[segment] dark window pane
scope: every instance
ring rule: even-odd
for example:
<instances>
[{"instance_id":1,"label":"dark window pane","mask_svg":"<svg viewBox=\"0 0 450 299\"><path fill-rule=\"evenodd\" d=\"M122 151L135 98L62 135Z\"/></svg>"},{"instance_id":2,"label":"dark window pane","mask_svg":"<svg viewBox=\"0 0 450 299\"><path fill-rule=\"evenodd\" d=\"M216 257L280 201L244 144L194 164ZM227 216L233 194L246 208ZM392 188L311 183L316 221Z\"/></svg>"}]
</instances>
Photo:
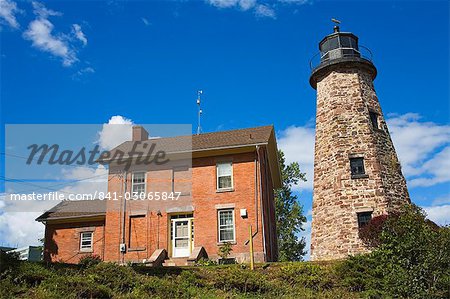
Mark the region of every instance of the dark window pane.
<instances>
[{"instance_id":1,"label":"dark window pane","mask_svg":"<svg viewBox=\"0 0 450 299\"><path fill-rule=\"evenodd\" d=\"M362 213L357 213L358 220L358 224L359 228L363 227L364 226L371 220L372 216L372 212L360 212Z\"/></svg>"},{"instance_id":2,"label":"dark window pane","mask_svg":"<svg viewBox=\"0 0 450 299\"><path fill-rule=\"evenodd\" d=\"M339 48L338 39L337 35L336 37L333 38L328 41L328 45L329 49L330 50L334 49Z\"/></svg>"},{"instance_id":3,"label":"dark window pane","mask_svg":"<svg viewBox=\"0 0 450 299\"><path fill-rule=\"evenodd\" d=\"M328 52L330 47L329 46L329 41L326 41L322 44L321 51L324 53Z\"/></svg>"},{"instance_id":4,"label":"dark window pane","mask_svg":"<svg viewBox=\"0 0 450 299\"><path fill-rule=\"evenodd\" d=\"M364 166L364 162L363 158L351 158L350 160L351 174L354 175L364 175L365 173Z\"/></svg>"},{"instance_id":5,"label":"dark window pane","mask_svg":"<svg viewBox=\"0 0 450 299\"><path fill-rule=\"evenodd\" d=\"M350 38L351 42L351 47L357 50L359 50L359 49L356 39Z\"/></svg>"},{"instance_id":6,"label":"dark window pane","mask_svg":"<svg viewBox=\"0 0 450 299\"><path fill-rule=\"evenodd\" d=\"M133 178L133 183L144 183L145 181L145 174L144 172L140 172L138 173L134 173Z\"/></svg>"},{"instance_id":7,"label":"dark window pane","mask_svg":"<svg viewBox=\"0 0 450 299\"><path fill-rule=\"evenodd\" d=\"M370 117L372 124L373 128L379 129L377 128L379 128L378 121L378 114L374 112L370 111L372 112L369 112Z\"/></svg>"},{"instance_id":8,"label":"dark window pane","mask_svg":"<svg viewBox=\"0 0 450 299\"><path fill-rule=\"evenodd\" d=\"M232 185L231 176L227 176L223 177L219 177L219 184L218 189L223 189L232 188Z\"/></svg>"},{"instance_id":9,"label":"dark window pane","mask_svg":"<svg viewBox=\"0 0 450 299\"><path fill-rule=\"evenodd\" d=\"M341 47L348 48L352 47L351 46L351 41L350 37L346 36L341 36L340 39Z\"/></svg>"}]
</instances>

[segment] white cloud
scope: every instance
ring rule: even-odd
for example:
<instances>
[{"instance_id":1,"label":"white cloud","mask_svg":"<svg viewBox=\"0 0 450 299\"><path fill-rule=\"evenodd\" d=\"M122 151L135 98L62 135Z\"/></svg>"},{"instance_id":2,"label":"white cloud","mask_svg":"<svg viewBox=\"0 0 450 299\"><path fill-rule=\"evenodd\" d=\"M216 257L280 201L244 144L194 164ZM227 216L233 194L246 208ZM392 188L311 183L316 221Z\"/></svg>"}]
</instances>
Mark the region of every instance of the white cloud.
<instances>
[{"instance_id":1,"label":"white cloud","mask_svg":"<svg viewBox=\"0 0 450 299\"><path fill-rule=\"evenodd\" d=\"M152 24L148 21L148 19L144 17L143 17L141 19L145 26L148 26Z\"/></svg>"},{"instance_id":2,"label":"white cloud","mask_svg":"<svg viewBox=\"0 0 450 299\"><path fill-rule=\"evenodd\" d=\"M310 3L310 0L278 0L279 2L289 4L295 4L302 5L308 3Z\"/></svg>"},{"instance_id":3,"label":"white cloud","mask_svg":"<svg viewBox=\"0 0 450 299\"><path fill-rule=\"evenodd\" d=\"M85 46L86 46L88 42L88 41L79 24L73 24L72 27L73 33L77 39L81 41L84 47Z\"/></svg>"},{"instance_id":4,"label":"white cloud","mask_svg":"<svg viewBox=\"0 0 450 299\"><path fill-rule=\"evenodd\" d=\"M439 225L449 225L450 223L450 205L442 205L440 206L423 207L428 216L426 217Z\"/></svg>"},{"instance_id":5,"label":"white cloud","mask_svg":"<svg viewBox=\"0 0 450 299\"><path fill-rule=\"evenodd\" d=\"M244 11L248 10L252 8L256 5L256 0L240 0L239 3L239 7Z\"/></svg>"},{"instance_id":6,"label":"white cloud","mask_svg":"<svg viewBox=\"0 0 450 299\"><path fill-rule=\"evenodd\" d=\"M64 66L68 67L78 61L76 48L73 42L75 39L80 41L84 47L87 45L88 41L86 36L82 30L80 24L73 24L71 34L54 33L54 25L48 18L52 16L62 16L62 13L47 8L41 3L33 1L32 4L34 9L33 11L36 17L33 21L30 22L27 29L23 34L24 38L31 41L33 46L38 49L61 59Z\"/></svg>"},{"instance_id":7,"label":"white cloud","mask_svg":"<svg viewBox=\"0 0 450 299\"><path fill-rule=\"evenodd\" d=\"M11 27L16 29L20 27L15 15L21 11L17 8L17 4L15 2L8 0L0 0L0 21L7 24Z\"/></svg>"},{"instance_id":8,"label":"white cloud","mask_svg":"<svg viewBox=\"0 0 450 299\"><path fill-rule=\"evenodd\" d=\"M9 212L0 214L0 244L5 244L6 246L21 247L31 245L39 245L38 239L44 237L44 225L35 221L35 219L41 214L38 212Z\"/></svg>"},{"instance_id":9,"label":"white cloud","mask_svg":"<svg viewBox=\"0 0 450 299\"><path fill-rule=\"evenodd\" d=\"M124 142L124 141L131 140L133 122L129 119L119 115L117 116L112 116L108 123L104 124L102 130L99 134L98 142L100 146L104 149L108 150L113 148Z\"/></svg>"},{"instance_id":10,"label":"white cloud","mask_svg":"<svg viewBox=\"0 0 450 299\"><path fill-rule=\"evenodd\" d=\"M427 161L422 165L421 170L425 177L420 177L410 180L410 186L413 187L419 186L424 187L432 186L441 183L450 182L450 146L448 146L438 153L432 158Z\"/></svg>"},{"instance_id":11,"label":"white cloud","mask_svg":"<svg viewBox=\"0 0 450 299\"><path fill-rule=\"evenodd\" d=\"M291 126L278 133L278 147L284 152L287 163L298 162L300 167L301 171L306 173L307 182L302 182L293 189L307 189L312 190L313 184L314 158L315 129L307 126L303 127L299 126Z\"/></svg>"},{"instance_id":12,"label":"white cloud","mask_svg":"<svg viewBox=\"0 0 450 299\"><path fill-rule=\"evenodd\" d=\"M239 4L240 0L207 0L207 2L216 7L221 8L228 8L236 6Z\"/></svg>"},{"instance_id":13,"label":"white cloud","mask_svg":"<svg viewBox=\"0 0 450 299\"><path fill-rule=\"evenodd\" d=\"M276 14L273 8L263 4L260 4L256 6L255 11L255 15L258 17L266 17L274 19L276 18Z\"/></svg>"},{"instance_id":14,"label":"white cloud","mask_svg":"<svg viewBox=\"0 0 450 299\"><path fill-rule=\"evenodd\" d=\"M61 37L54 36L52 33L54 27L52 23L46 19L40 19L35 20L30 23L28 29L24 33L24 37L32 42L33 46L45 52L47 52L55 56L62 58L64 66L70 66L78 60L74 51L70 49L68 43Z\"/></svg>"},{"instance_id":15,"label":"white cloud","mask_svg":"<svg viewBox=\"0 0 450 299\"><path fill-rule=\"evenodd\" d=\"M421 121L421 115L414 113L408 113L403 115L392 115L386 119L397 152L402 165L402 169L409 182L410 187L429 186L450 181L450 175L448 169L450 169L450 125L441 125L431 122Z\"/></svg>"},{"instance_id":16,"label":"white cloud","mask_svg":"<svg viewBox=\"0 0 450 299\"><path fill-rule=\"evenodd\" d=\"M284 6L295 5L301 5L311 2L308 0L285 0L271 1L269 6L268 1L252 0L204 0L209 4L220 9L229 8L234 8L238 9L242 11L247 11L252 10L255 16L262 18L269 18L276 19L276 10L279 6L277 2L286 5Z\"/></svg>"},{"instance_id":17,"label":"white cloud","mask_svg":"<svg viewBox=\"0 0 450 299\"><path fill-rule=\"evenodd\" d=\"M38 239L43 237L44 227L43 225L34 221L40 214L40 212L4 212L6 205L6 194L0 194L0 245L15 247L19 247L38 244Z\"/></svg>"},{"instance_id":18,"label":"white cloud","mask_svg":"<svg viewBox=\"0 0 450 299\"><path fill-rule=\"evenodd\" d=\"M216 7L221 8L234 8L232 7L238 8L244 11L246 11L256 6L257 1L255 0L206 0L208 3Z\"/></svg>"},{"instance_id":19,"label":"white cloud","mask_svg":"<svg viewBox=\"0 0 450 299\"><path fill-rule=\"evenodd\" d=\"M32 4L34 10L34 14L42 18L47 18L50 16L62 16L62 13L60 12L54 11L45 7L44 4L41 3L36 1L33 1Z\"/></svg>"},{"instance_id":20,"label":"white cloud","mask_svg":"<svg viewBox=\"0 0 450 299\"><path fill-rule=\"evenodd\" d=\"M89 74L93 74L95 73L95 69L92 67L89 66L78 70L77 72L72 75L72 79L76 80L80 80L83 76Z\"/></svg>"},{"instance_id":21,"label":"white cloud","mask_svg":"<svg viewBox=\"0 0 450 299\"><path fill-rule=\"evenodd\" d=\"M74 62L78 61L75 51L71 48L67 39L62 35L54 35L53 32L54 26L48 19L49 16L59 16L62 14L48 9L42 4L37 2L33 2L34 12L37 18L30 23L27 29L23 34L24 38L31 41L33 46L43 51L51 54L62 59L64 66L71 66Z\"/></svg>"}]
</instances>

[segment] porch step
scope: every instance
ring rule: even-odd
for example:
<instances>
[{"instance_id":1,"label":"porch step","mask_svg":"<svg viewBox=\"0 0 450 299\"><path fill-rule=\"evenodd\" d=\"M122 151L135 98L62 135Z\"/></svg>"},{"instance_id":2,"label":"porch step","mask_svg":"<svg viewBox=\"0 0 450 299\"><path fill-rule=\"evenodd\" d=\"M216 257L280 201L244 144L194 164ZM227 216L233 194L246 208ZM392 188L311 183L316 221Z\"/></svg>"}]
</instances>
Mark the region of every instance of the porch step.
<instances>
[{"instance_id":1,"label":"porch step","mask_svg":"<svg viewBox=\"0 0 450 299\"><path fill-rule=\"evenodd\" d=\"M188 264L188 258L186 257L182 257L184 258L170 258L165 260L162 265L166 267L172 267L187 266Z\"/></svg>"}]
</instances>

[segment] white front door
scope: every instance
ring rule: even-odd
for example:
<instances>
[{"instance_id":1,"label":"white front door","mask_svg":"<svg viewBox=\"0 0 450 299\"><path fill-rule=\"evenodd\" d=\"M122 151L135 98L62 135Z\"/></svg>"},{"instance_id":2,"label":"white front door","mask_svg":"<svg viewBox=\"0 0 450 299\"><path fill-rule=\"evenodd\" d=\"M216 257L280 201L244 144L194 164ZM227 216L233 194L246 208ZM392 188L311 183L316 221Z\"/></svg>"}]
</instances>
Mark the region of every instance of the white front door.
<instances>
[{"instance_id":1,"label":"white front door","mask_svg":"<svg viewBox=\"0 0 450 299\"><path fill-rule=\"evenodd\" d=\"M173 242L172 246L173 250L173 257L187 257L190 255L191 247L191 239L190 235L191 225L191 219L172 219L173 231Z\"/></svg>"}]
</instances>

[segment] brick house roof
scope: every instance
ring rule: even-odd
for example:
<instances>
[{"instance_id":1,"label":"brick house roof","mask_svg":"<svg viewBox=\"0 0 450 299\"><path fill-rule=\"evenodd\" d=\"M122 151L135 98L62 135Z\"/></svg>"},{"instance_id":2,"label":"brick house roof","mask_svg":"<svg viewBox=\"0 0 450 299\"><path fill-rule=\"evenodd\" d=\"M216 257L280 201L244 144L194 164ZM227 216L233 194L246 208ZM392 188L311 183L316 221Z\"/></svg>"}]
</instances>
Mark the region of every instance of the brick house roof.
<instances>
[{"instance_id":1,"label":"brick house roof","mask_svg":"<svg viewBox=\"0 0 450 299\"><path fill-rule=\"evenodd\" d=\"M96 199L94 200L70 201L63 201L54 207L44 213L37 218L36 217L36 221L42 221L62 219L73 218L87 217L98 216L102 216L106 215L106 200L100 200Z\"/></svg>"},{"instance_id":2,"label":"brick house roof","mask_svg":"<svg viewBox=\"0 0 450 299\"><path fill-rule=\"evenodd\" d=\"M261 144L268 144L274 131L274 127L270 125L258 127L208 133L204 133L197 135L180 136L164 138L152 138L137 144L135 150L138 151L146 152L151 144L155 145L154 151L163 151L166 153L189 152L194 152L214 149L229 148ZM126 154L132 151L135 141L126 141L110 151L112 157L118 150ZM109 159L99 159L99 161L107 162Z\"/></svg>"}]
</instances>

